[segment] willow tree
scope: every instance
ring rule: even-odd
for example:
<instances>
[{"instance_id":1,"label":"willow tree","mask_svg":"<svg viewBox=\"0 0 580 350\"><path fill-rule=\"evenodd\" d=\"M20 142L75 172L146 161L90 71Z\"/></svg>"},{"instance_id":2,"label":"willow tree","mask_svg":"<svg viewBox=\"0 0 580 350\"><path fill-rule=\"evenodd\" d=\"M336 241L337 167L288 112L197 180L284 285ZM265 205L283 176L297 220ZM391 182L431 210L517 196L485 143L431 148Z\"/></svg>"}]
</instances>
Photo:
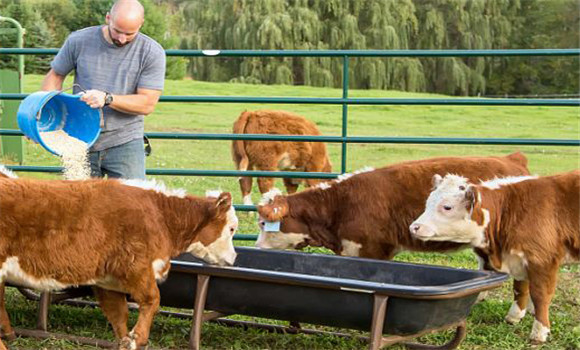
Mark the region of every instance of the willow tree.
<instances>
[{"instance_id":1,"label":"willow tree","mask_svg":"<svg viewBox=\"0 0 580 350\"><path fill-rule=\"evenodd\" d=\"M541 8L553 8L550 2L536 0L270 0L171 0L184 18L181 48L196 49L252 49L256 50L293 49L313 50L334 49L342 50L395 49L497 49L527 47L519 34L526 31L530 25L523 17L522 2ZM497 65L498 59L477 57L476 58L369 58L351 59L350 87L357 88L398 89L410 91L427 91L463 95L473 95L485 92L488 78L497 76L494 70L505 72L505 64ZM339 87L342 83L342 62L340 58L281 58L248 57L244 58L192 58L189 68L190 74L197 79L205 80L276 84L300 84ZM538 16L540 22L545 20Z\"/></svg>"},{"instance_id":2,"label":"willow tree","mask_svg":"<svg viewBox=\"0 0 580 350\"><path fill-rule=\"evenodd\" d=\"M517 22L520 0L434 0L427 2L423 2L417 8L417 15L421 23L416 49L496 49L507 48L511 41L513 29ZM434 58L422 59L426 74L429 91L435 91L449 94L472 95L485 92L486 75L490 60L482 57L473 58Z\"/></svg>"},{"instance_id":3,"label":"willow tree","mask_svg":"<svg viewBox=\"0 0 580 350\"><path fill-rule=\"evenodd\" d=\"M417 30L417 21L412 0L376 0L361 1L327 0L262 0L200 1L182 2L183 14L190 28L187 40L183 41L182 47L197 49L291 49L312 50L335 49L407 49ZM191 74L199 79L213 79L255 83L286 84L300 84L338 87L342 85L342 59L333 58L260 58L254 57L213 61L202 58L194 59L190 67ZM412 90L423 90L425 86L423 74L417 59L405 59L365 58L352 60L350 65L352 73L350 80L352 87L387 88L403 85ZM403 84L396 79L407 79Z\"/></svg>"}]
</instances>

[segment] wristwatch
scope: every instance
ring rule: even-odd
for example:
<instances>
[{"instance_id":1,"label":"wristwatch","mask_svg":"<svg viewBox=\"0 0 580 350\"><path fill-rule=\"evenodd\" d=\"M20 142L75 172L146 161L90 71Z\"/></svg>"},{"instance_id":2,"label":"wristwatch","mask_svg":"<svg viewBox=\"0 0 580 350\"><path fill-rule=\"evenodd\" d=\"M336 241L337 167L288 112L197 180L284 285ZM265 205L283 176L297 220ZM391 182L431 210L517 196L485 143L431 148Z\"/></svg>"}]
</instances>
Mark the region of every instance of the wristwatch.
<instances>
[{"instance_id":1,"label":"wristwatch","mask_svg":"<svg viewBox=\"0 0 580 350\"><path fill-rule=\"evenodd\" d=\"M104 106L106 106L110 105L113 101L113 95L107 92L104 93L106 93L105 97Z\"/></svg>"}]
</instances>

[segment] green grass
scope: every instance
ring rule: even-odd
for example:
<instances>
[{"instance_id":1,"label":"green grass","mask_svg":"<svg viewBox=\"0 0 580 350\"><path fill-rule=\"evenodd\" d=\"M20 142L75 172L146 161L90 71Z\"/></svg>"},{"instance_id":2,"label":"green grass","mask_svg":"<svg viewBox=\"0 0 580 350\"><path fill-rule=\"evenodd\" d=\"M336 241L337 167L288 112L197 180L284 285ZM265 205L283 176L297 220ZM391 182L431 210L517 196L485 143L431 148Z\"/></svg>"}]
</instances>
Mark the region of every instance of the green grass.
<instances>
[{"instance_id":1,"label":"green grass","mask_svg":"<svg viewBox=\"0 0 580 350\"><path fill-rule=\"evenodd\" d=\"M366 136L533 138L579 139L579 119L578 108L560 107L366 106L350 106L349 111L349 136ZM503 155L519 150L528 155L530 172L545 175L579 168L578 147L518 146L471 146L437 145L353 144L348 146L347 172L366 166L379 167L407 160L449 155ZM309 105L186 103L160 103L154 113L146 118L146 131L220 133L229 133L233 122L241 111L266 108L289 110L303 115L316 122L324 135L341 135L341 107ZM511 303L511 282L492 292L488 299L474 307L468 320L468 334L461 349L530 349L527 337L531 329L532 319L529 315L517 326L508 325L502 320ZM245 331L206 323L202 333L202 346L208 349L357 349L365 347L360 342L333 336L276 335L254 330ZM228 141L178 141L152 140L154 151L147 161L148 168L176 168L233 170ZM561 269L558 291L551 308L552 334L549 343L536 349L580 349L580 273L577 265ZM266 96L306 97L341 97L341 89L282 86L268 86L210 83L185 80L166 82L166 95ZM110 328L99 310L52 306L49 328L58 332L114 339ZM155 348L186 348L190 325L188 321L158 316L152 328L151 342ZM236 178L182 177L158 177L171 186L186 188L191 194L202 195L208 189L220 189L232 192L236 203L242 202ZM395 260L458 267L476 268L476 262L470 250L451 254L401 253ZM11 290L7 304L15 327L35 327L35 305ZM58 160L37 145L26 142L25 165L59 165ZM77 345L61 341L40 341L21 338L11 344L16 348L79 349ZM354 90L349 92L350 97L407 97L448 98L442 96L391 91ZM256 233L257 227L254 218L246 213L240 213L241 224L240 233ZM335 171L339 171L341 148L337 143L328 146ZM25 76L25 92L33 92L40 86L41 76ZM449 333L421 338L429 342L441 342ZM19 173L24 177L57 178L49 174ZM255 187L254 202L260 199ZM248 246L251 242L237 242ZM341 329L354 335L359 333ZM310 251L326 251L317 249L306 249ZM135 314L130 322L135 323Z\"/></svg>"}]
</instances>

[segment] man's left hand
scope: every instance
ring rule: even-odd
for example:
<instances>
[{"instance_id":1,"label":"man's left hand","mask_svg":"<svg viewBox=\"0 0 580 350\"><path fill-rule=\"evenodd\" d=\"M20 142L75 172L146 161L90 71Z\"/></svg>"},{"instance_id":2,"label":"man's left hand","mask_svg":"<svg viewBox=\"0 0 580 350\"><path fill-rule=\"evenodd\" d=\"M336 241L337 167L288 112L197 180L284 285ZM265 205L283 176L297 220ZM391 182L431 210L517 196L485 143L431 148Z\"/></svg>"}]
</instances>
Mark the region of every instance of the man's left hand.
<instances>
[{"instance_id":1,"label":"man's left hand","mask_svg":"<svg viewBox=\"0 0 580 350\"><path fill-rule=\"evenodd\" d=\"M92 108L100 108L104 107L106 94L104 91L94 90L88 90L81 96L80 100L84 101L85 102Z\"/></svg>"}]
</instances>

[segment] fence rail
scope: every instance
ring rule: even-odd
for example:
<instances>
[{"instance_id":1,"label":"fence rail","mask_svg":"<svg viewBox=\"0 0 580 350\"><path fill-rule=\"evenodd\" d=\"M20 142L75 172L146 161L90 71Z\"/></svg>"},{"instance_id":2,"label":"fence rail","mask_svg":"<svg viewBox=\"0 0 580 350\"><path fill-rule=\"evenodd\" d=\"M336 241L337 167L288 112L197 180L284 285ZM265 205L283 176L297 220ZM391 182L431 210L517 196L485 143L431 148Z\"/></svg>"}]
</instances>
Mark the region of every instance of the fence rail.
<instances>
[{"instance_id":1,"label":"fence rail","mask_svg":"<svg viewBox=\"0 0 580 350\"><path fill-rule=\"evenodd\" d=\"M315 50L238 50L166 50L166 56L201 57L312 57L483 57L491 57L496 56L500 57L511 56L576 56L580 55L580 48L572 48L570 49L517 49L495 50ZM59 49L55 48L0 48L0 54L43 55L55 55Z\"/></svg>"},{"instance_id":2,"label":"fence rail","mask_svg":"<svg viewBox=\"0 0 580 350\"><path fill-rule=\"evenodd\" d=\"M350 105L444 105L467 106L564 106L576 107L580 105L580 99L495 99L473 98L450 98L432 99L408 98L300 98L270 97L255 97L249 96L245 97L203 96L160 96L160 102L187 102L210 103L265 103L288 104L297 104ZM9 100L22 100L29 94L0 93L0 99Z\"/></svg>"}]
</instances>

